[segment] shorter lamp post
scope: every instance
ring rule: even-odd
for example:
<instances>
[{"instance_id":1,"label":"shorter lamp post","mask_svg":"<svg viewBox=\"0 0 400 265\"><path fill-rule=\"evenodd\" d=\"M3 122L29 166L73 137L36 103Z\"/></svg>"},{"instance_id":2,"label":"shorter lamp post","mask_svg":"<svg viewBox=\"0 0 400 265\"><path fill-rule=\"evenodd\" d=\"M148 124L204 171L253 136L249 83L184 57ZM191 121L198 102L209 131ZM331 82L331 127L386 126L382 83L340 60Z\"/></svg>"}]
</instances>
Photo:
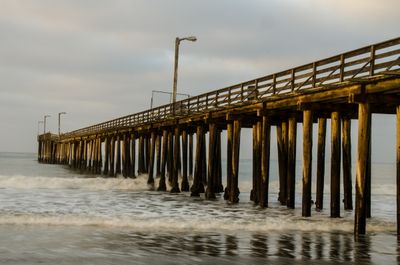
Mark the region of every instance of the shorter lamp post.
<instances>
[{"instance_id":1,"label":"shorter lamp post","mask_svg":"<svg viewBox=\"0 0 400 265\"><path fill-rule=\"evenodd\" d=\"M60 131L61 125L61 121L60 123L61 118L60 120L61 115L66 114L66 112L62 112L58 113L58 132L59 138L61 134L61 129Z\"/></svg>"},{"instance_id":2,"label":"shorter lamp post","mask_svg":"<svg viewBox=\"0 0 400 265\"><path fill-rule=\"evenodd\" d=\"M38 136L40 132L40 124L43 124L43 121L38 121L38 134L37 132Z\"/></svg>"},{"instance_id":3,"label":"shorter lamp post","mask_svg":"<svg viewBox=\"0 0 400 265\"><path fill-rule=\"evenodd\" d=\"M44 126L44 134L46 134L46 119L49 117L51 117L51 115L45 115L44 118L44 122L43 120Z\"/></svg>"}]
</instances>

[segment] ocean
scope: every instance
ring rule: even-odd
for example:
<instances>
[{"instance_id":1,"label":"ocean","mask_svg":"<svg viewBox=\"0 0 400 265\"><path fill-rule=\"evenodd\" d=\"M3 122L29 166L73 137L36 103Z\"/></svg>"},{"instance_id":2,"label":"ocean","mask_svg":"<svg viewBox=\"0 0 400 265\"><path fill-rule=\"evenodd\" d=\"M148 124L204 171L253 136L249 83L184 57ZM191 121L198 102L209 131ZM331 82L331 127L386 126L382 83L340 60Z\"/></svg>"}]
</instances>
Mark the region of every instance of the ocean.
<instances>
[{"instance_id":1,"label":"ocean","mask_svg":"<svg viewBox=\"0 0 400 265\"><path fill-rule=\"evenodd\" d=\"M269 208L261 209L249 200L251 183L251 160L240 160L240 202L234 206L228 203L219 195L216 200L206 200L202 197L193 199L189 193L174 194L152 191L147 186L147 176L141 175L135 179L111 178L89 175L70 170L67 166L40 164L36 161L36 154L0 153L0 264L214 264L399 264L400 244L396 235L395 164L373 164L372 216L367 225L368 234L355 242L353 235L354 212L341 210L341 218L329 218L329 173L327 176L323 212L312 211L312 218L301 218L301 165L297 169L296 209L290 210L278 203L277 162L272 160Z\"/></svg>"}]
</instances>

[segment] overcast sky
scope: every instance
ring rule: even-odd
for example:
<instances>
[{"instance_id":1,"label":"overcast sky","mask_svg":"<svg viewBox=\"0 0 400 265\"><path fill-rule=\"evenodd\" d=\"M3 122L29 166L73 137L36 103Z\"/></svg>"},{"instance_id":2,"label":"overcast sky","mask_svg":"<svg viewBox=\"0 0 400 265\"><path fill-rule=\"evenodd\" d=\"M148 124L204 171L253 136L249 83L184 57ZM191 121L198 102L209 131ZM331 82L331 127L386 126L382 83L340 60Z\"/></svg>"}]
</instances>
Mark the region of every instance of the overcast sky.
<instances>
[{"instance_id":1,"label":"overcast sky","mask_svg":"<svg viewBox=\"0 0 400 265\"><path fill-rule=\"evenodd\" d=\"M57 113L63 111L69 113L62 118L62 131L68 131L120 116L142 111L150 106L151 90L171 91L172 83L174 43L175 36L195 35L198 39L196 43L184 42L181 46L178 92L194 95L316 60L359 47L399 36L400 0L217 0L129 0L0 0L0 116L1 128L0 151L18 151L35 152L38 121L43 119L44 114L53 115L48 120L48 128L53 132L57 132ZM395 128L390 117L377 122L385 128ZM393 138L394 132L389 132L389 138ZM162 96L155 100L161 102Z\"/></svg>"}]
</instances>

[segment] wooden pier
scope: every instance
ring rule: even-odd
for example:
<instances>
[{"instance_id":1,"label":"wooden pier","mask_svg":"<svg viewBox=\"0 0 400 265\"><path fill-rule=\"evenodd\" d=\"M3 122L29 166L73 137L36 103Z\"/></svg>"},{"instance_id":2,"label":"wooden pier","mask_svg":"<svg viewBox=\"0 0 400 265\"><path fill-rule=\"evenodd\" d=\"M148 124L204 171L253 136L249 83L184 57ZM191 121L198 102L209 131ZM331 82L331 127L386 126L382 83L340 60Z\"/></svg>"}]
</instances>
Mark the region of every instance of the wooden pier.
<instances>
[{"instance_id":1,"label":"wooden pier","mask_svg":"<svg viewBox=\"0 0 400 265\"><path fill-rule=\"evenodd\" d=\"M59 137L48 133L39 136L38 161L44 163L65 164L80 171L112 177L121 174L126 177L133 177L137 174L148 174L148 184L160 191L167 191L166 180L171 186L171 192L190 191L192 196L198 196L204 192L207 199L214 199L217 193L224 192L224 198L233 204L239 202L239 171L241 128L251 128L253 135L253 184L250 199L262 207L268 207L270 151L272 129L276 128L279 168L279 202L289 208L295 208L295 191L297 131L297 124L302 122L303 148L302 215L307 217L312 215L311 182L316 175L316 210L323 209L323 193L326 156L331 160L330 207L330 217L340 217L341 201L347 211L353 209L353 192L350 130L358 129L355 194L355 235L366 234L366 218L371 216L370 200L371 188L371 114L376 113L394 114L397 118L397 155L397 228L400 235L400 37L283 71L193 97L171 104L158 107L63 134ZM313 146L313 133L317 133L317 172L312 172ZM222 183L221 152L227 153L227 183ZM327 121L331 123L331 154L325 154ZM221 133L226 130L227 150L221 150ZM350 122L358 118L358 128L352 128ZM318 132L313 132L313 123L318 123ZM189 178L194 178L190 188Z\"/></svg>"}]
</instances>

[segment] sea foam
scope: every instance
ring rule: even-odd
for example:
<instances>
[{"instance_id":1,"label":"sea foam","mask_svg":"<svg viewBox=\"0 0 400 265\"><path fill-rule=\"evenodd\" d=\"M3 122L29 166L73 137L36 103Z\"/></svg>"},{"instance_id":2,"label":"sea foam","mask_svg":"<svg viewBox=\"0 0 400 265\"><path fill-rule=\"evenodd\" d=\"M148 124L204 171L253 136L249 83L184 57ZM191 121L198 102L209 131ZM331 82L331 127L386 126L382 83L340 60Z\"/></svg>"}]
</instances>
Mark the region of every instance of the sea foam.
<instances>
[{"instance_id":1,"label":"sea foam","mask_svg":"<svg viewBox=\"0 0 400 265\"><path fill-rule=\"evenodd\" d=\"M86 178L76 177L66 178L54 177L32 176L24 176L18 175L16 176L0 176L0 188L25 189L74 189L97 190L131 190L140 191L149 190L149 187L147 183L147 175L141 175L134 179L130 178L116 177L118 178L106 178L100 177Z\"/></svg>"},{"instance_id":2,"label":"sea foam","mask_svg":"<svg viewBox=\"0 0 400 265\"><path fill-rule=\"evenodd\" d=\"M27 214L10 215L12 214L2 214L0 217L0 225L45 225L68 226L91 226L109 228L121 228L143 232L161 231L170 232L259 232L261 233L272 231L331 232L333 231L353 233L354 225L352 220L344 220L325 218L316 218L308 219L297 217L288 218L287 216L277 217L266 217L265 220L258 220L250 222L242 220L237 221L231 220L226 220L222 218L217 219L207 218L173 218L169 217L151 218L138 218L130 216L108 217L101 216L59 215ZM394 222L380 221L368 222L367 229L370 232L396 232L396 226Z\"/></svg>"}]
</instances>

